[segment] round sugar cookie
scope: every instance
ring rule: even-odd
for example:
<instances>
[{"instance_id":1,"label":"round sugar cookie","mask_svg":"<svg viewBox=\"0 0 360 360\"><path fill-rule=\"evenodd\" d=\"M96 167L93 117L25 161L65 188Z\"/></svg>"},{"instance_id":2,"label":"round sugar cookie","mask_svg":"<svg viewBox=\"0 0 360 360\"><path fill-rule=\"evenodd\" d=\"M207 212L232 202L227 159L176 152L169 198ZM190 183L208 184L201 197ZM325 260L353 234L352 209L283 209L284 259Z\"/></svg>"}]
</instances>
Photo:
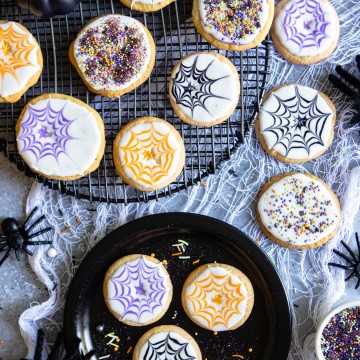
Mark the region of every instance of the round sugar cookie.
<instances>
[{"instance_id":1,"label":"round sugar cookie","mask_svg":"<svg viewBox=\"0 0 360 360\"><path fill-rule=\"evenodd\" d=\"M279 245L289 248L296 249L308 249L317 247L323 244L333 237L336 231L340 222L341 215L340 210L340 204L336 196L324 182L315 176L310 174L296 173L286 173L274 177L264 186L260 193L257 208L257 215L262 229L268 238Z\"/></svg>"},{"instance_id":2,"label":"round sugar cookie","mask_svg":"<svg viewBox=\"0 0 360 360\"><path fill-rule=\"evenodd\" d=\"M235 0L231 1L221 0L194 0L192 14L194 25L203 38L214 46L219 49L240 51L256 47L264 40L270 29L273 18L274 10L274 0Z\"/></svg>"},{"instance_id":3,"label":"round sugar cookie","mask_svg":"<svg viewBox=\"0 0 360 360\"><path fill-rule=\"evenodd\" d=\"M150 191L160 189L168 185L178 177L184 167L185 159L185 149L183 141L180 135L174 127L166 121L152 117L144 117L132 121L122 128L115 139L113 149L113 156L115 167L122 180L136 189L143 191Z\"/></svg>"},{"instance_id":4,"label":"round sugar cookie","mask_svg":"<svg viewBox=\"0 0 360 360\"><path fill-rule=\"evenodd\" d=\"M240 84L237 71L235 67L227 58L220 54L216 53L207 53L201 52L188 55L180 60L175 66L172 72L169 84L170 100L172 106L175 112L180 119L189 124L199 126L211 126L225 121L234 111L237 105L240 94Z\"/></svg>"},{"instance_id":5,"label":"round sugar cookie","mask_svg":"<svg viewBox=\"0 0 360 360\"><path fill-rule=\"evenodd\" d=\"M300 163L308 161L317 157L324 153L330 145L334 136L334 127L336 120L336 110L334 105L326 95L314 89L297 84L286 84L276 87L267 93L262 102L259 114L256 119L255 124L255 131L265 151L270 155L283 162L290 163Z\"/></svg>"},{"instance_id":6,"label":"round sugar cookie","mask_svg":"<svg viewBox=\"0 0 360 360\"><path fill-rule=\"evenodd\" d=\"M328 0L282 0L276 7L274 16L274 20L271 29L271 35L275 46L282 56L290 63L307 65L319 62L327 58L335 49L337 45L339 37L339 22L337 14L335 10Z\"/></svg>"},{"instance_id":7,"label":"round sugar cookie","mask_svg":"<svg viewBox=\"0 0 360 360\"><path fill-rule=\"evenodd\" d=\"M14 21L0 20L0 102L14 103L19 100L26 91L37 82L41 74L43 66L43 59L40 47L33 35L22 25Z\"/></svg>"},{"instance_id":8,"label":"round sugar cookie","mask_svg":"<svg viewBox=\"0 0 360 360\"><path fill-rule=\"evenodd\" d=\"M166 312L171 302L173 291L170 278L165 268L160 261L155 258L146 255L138 254L132 254L119 259L110 267L106 273L103 285L103 292L106 305L111 313L120 321L125 324L132 326L144 326L155 322L161 318Z\"/></svg>"},{"instance_id":9,"label":"round sugar cookie","mask_svg":"<svg viewBox=\"0 0 360 360\"><path fill-rule=\"evenodd\" d=\"M89 106L81 101L69 96L60 94L46 94L33 99L26 105L21 113L16 126L17 146L19 153L31 170L47 178L57 180L75 180L93 171L97 168L104 153L105 141L104 124L99 114Z\"/></svg>"},{"instance_id":10,"label":"round sugar cookie","mask_svg":"<svg viewBox=\"0 0 360 360\"><path fill-rule=\"evenodd\" d=\"M236 268L226 264L215 263L211 263L200 266L189 275L184 284L182 292L182 304L185 311L189 318L198 325L208 330L215 331L223 331L234 330L243 324L249 317L253 307L254 301L254 292L250 281L245 274Z\"/></svg>"},{"instance_id":11,"label":"round sugar cookie","mask_svg":"<svg viewBox=\"0 0 360 360\"><path fill-rule=\"evenodd\" d=\"M176 0L120 0L124 5L132 9L132 10L146 12L151 12L159 10Z\"/></svg>"},{"instance_id":12,"label":"round sugar cookie","mask_svg":"<svg viewBox=\"0 0 360 360\"><path fill-rule=\"evenodd\" d=\"M155 43L149 31L138 21L133 18L121 15L104 15L91 20L78 34L76 38L72 43L69 50L70 60L77 70L79 74L90 91L111 98L117 98L134 89L143 83L149 78L155 62Z\"/></svg>"},{"instance_id":13,"label":"round sugar cookie","mask_svg":"<svg viewBox=\"0 0 360 360\"><path fill-rule=\"evenodd\" d=\"M178 326L168 325L163 325L151 329L141 336L134 349L132 360L198 360L202 360L201 350L195 340L188 333Z\"/></svg>"}]
</instances>

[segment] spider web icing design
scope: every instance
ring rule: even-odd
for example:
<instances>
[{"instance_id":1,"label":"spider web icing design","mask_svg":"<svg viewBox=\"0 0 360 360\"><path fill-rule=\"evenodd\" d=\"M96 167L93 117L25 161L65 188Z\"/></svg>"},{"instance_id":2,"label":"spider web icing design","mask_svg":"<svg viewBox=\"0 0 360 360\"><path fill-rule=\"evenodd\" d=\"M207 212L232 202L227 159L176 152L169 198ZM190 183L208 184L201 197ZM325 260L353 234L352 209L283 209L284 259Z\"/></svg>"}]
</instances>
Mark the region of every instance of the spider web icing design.
<instances>
[{"instance_id":1,"label":"spider web icing design","mask_svg":"<svg viewBox=\"0 0 360 360\"><path fill-rule=\"evenodd\" d=\"M301 152L298 150L305 150L307 157L311 157L317 152L325 147L329 136L327 129L331 125L333 114L328 106L329 112L325 112L320 108L319 99L320 97L318 93L307 91L312 89L301 87L304 89L303 94L307 93L306 97L300 93L298 86L289 86L290 90L286 94L295 93L286 98L278 96L277 91L273 92L269 99L262 105L262 110L269 114L273 124L262 129L262 134L270 133L273 135L272 139L266 137L266 142L269 149L274 149L282 155L286 157L301 158ZM268 110L270 105L276 104L276 109L273 111ZM264 126L268 118L261 122ZM310 93L315 94L313 97Z\"/></svg>"},{"instance_id":2,"label":"spider web icing design","mask_svg":"<svg viewBox=\"0 0 360 360\"><path fill-rule=\"evenodd\" d=\"M155 264L146 260L142 257L124 264L109 281L108 287L114 295L108 298L109 303L111 308L119 314L121 314L121 320L129 320L144 323L156 316L160 312L167 300L169 289L166 282L168 277L162 269L162 263Z\"/></svg>"},{"instance_id":3,"label":"spider web icing design","mask_svg":"<svg viewBox=\"0 0 360 360\"><path fill-rule=\"evenodd\" d=\"M195 57L192 65L187 66L181 63L178 71L173 79L173 85L171 91L176 103L190 110L191 116L194 120L194 112L197 106L203 109L211 116L211 120L215 118L208 109L207 104L208 101L215 101L218 99L231 100L230 98L214 94L213 87L221 80L229 77L229 75L213 78L209 77L208 72L209 68L213 65L215 59L211 56L212 59L202 71L198 66L198 61L199 55Z\"/></svg>"},{"instance_id":4,"label":"spider web icing design","mask_svg":"<svg viewBox=\"0 0 360 360\"><path fill-rule=\"evenodd\" d=\"M283 25L286 35L288 41L292 42L298 46L300 50L304 48L313 47L320 48L322 41L330 36L327 33L327 28L330 22L326 20L326 13L323 8L324 6L320 0L295 0L290 2L288 6L283 9L286 13L283 21Z\"/></svg>"},{"instance_id":5,"label":"spider web icing design","mask_svg":"<svg viewBox=\"0 0 360 360\"><path fill-rule=\"evenodd\" d=\"M156 129L156 126L152 123L150 127L139 131L130 129L130 137L126 144L120 144L120 151L123 156L123 160L122 167L128 169L134 178L134 181L141 182L149 186L163 181L172 174L170 172L176 153L180 150L173 147L170 139L171 133L170 129L165 133Z\"/></svg>"},{"instance_id":6,"label":"spider web icing design","mask_svg":"<svg viewBox=\"0 0 360 360\"><path fill-rule=\"evenodd\" d=\"M38 106L28 105L27 116L20 124L21 134L18 138L24 144L20 151L22 153L29 151L34 155L37 161L48 156L53 157L59 162L59 156L62 154L68 155L66 151L66 146L69 141L77 138L70 135L69 128L76 119L71 120L64 115L64 110L68 103L66 100L64 104L60 110L56 110L52 107L51 100L47 100L45 107L39 109Z\"/></svg>"},{"instance_id":7,"label":"spider web icing design","mask_svg":"<svg viewBox=\"0 0 360 360\"><path fill-rule=\"evenodd\" d=\"M219 331L228 329L237 323L244 316L244 303L248 299L241 289L242 283L233 279L238 279L227 271L222 273L212 268L208 268L197 278L193 281L193 291L186 294L186 299L190 302L192 309L189 314L210 329Z\"/></svg>"},{"instance_id":8,"label":"spider web icing design","mask_svg":"<svg viewBox=\"0 0 360 360\"><path fill-rule=\"evenodd\" d=\"M196 360L196 357L191 354L195 352L194 351L191 344L177 334L170 332L166 332L157 334L149 339L142 351L145 354L140 358L143 360Z\"/></svg>"},{"instance_id":9,"label":"spider web icing design","mask_svg":"<svg viewBox=\"0 0 360 360\"><path fill-rule=\"evenodd\" d=\"M12 21L7 28L0 26L0 70L1 84L0 95L8 95L6 87L9 87L9 78L5 83L5 75L7 74L11 76L16 83L18 83L18 90L13 92L17 92L21 90L29 79L39 68L32 56L32 51L37 47L31 39L31 34L22 31ZM19 75L18 70L24 67L33 67L33 70L29 69L29 74L24 78L20 78Z\"/></svg>"}]
</instances>

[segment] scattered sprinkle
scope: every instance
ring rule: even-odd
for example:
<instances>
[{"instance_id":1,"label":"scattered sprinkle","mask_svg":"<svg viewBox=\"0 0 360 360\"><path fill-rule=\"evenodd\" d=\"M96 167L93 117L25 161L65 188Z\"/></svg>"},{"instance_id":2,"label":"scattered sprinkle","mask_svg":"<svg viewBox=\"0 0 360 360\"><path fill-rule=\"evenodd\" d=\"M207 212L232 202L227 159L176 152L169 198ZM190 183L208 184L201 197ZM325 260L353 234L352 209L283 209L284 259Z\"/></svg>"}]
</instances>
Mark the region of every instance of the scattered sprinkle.
<instances>
[{"instance_id":1,"label":"scattered sprinkle","mask_svg":"<svg viewBox=\"0 0 360 360\"><path fill-rule=\"evenodd\" d=\"M201 184L203 187L207 187L207 184L206 183L202 181Z\"/></svg>"},{"instance_id":2,"label":"scattered sprinkle","mask_svg":"<svg viewBox=\"0 0 360 360\"><path fill-rule=\"evenodd\" d=\"M64 233L68 231L72 228L71 224L70 226L68 226L61 230L61 233Z\"/></svg>"},{"instance_id":3,"label":"scattered sprinkle","mask_svg":"<svg viewBox=\"0 0 360 360\"><path fill-rule=\"evenodd\" d=\"M184 253L180 251L180 252L177 253L173 253L172 256L176 256L181 255Z\"/></svg>"},{"instance_id":4,"label":"scattered sprinkle","mask_svg":"<svg viewBox=\"0 0 360 360\"><path fill-rule=\"evenodd\" d=\"M200 260L198 259L192 262L194 263L191 264L195 264L199 263Z\"/></svg>"},{"instance_id":5,"label":"scattered sprinkle","mask_svg":"<svg viewBox=\"0 0 360 360\"><path fill-rule=\"evenodd\" d=\"M51 247L52 248L49 248L47 252L47 256L51 258L55 258L57 256L57 252L55 248Z\"/></svg>"},{"instance_id":6,"label":"scattered sprinkle","mask_svg":"<svg viewBox=\"0 0 360 360\"><path fill-rule=\"evenodd\" d=\"M184 245L189 246L189 243L184 240L180 239L177 241L180 243L186 244Z\"/></svg>"},{"instance_id":7,"label":"scattered sprinkle","mask_svg":"<svg viewBox=\"0 0 360 360\"><path fill-rule=\"evenodd\" d=\"M155 257L155 253L151 253L151 257Z\"/></svg>"},{"instance_id":8,"label":"scattered sprinkle","mask_svg":"<svg viewBox=\"0 0 360 360\"><path fill-rule=\"evenodd\" d=\"M259 244L260 242L260 238L258 238L260 237L256 238L256 243Z\"/></svg>"},{"instance_id":9,"label":"scattered sprinkle","mask_svg":"<svg viewBox=\"0 0 360 360\"><path fill-rule=\"evenodd\" d=\"M234 357L244 359L244 356L237 354L233 354L232 357Z\"/></svg>"},{"instance_id":10,"label":"scattered sprinkle","mask_svg":"<svg viewBox=\"0 0 360 360\"><path fill-rule=\"evenodd\" d=\"M254 349L250 348L247 350L251 353L253 350Z\"/></svg>"},{"instance_id":11,"label":"scattered sprinkle","mask_svg":"<svg viewBox=\"0 0 360 360\"><path fill-rule=\"evenodd\" d=\"M179 259L190 259L190 256L179 256Z\"/></svg>"},{"instance_id":12,"label":"scattered sprinkle","mask_svg":"<svg viewBox=\"0 0 360 360\"><path fill-rule=\"evenodd\" d=\"M132 348L132 347L131 345L127 351L127 355L128 354L131 352Z\"/></svg>"},{"instance_id":13,"label":"scattered sprinkle","mask_svg":"<svg viewBox=\"0 0 360 360\"><path fill-rule=\"evenodd\" d=\"M98 360L106 359L110 357L110 355L106 355L98 358L100 359Z\"/></svg>"},{"instance_id":14,"label":"scattered sprinkle","mask_svg":"<svg viewBox=\"0 0 360 360\"><path fill-rule=\"evenodd\" d=\"M163 265L167 265L167 260L165 258L162 262Z\"/></svg>"},{"instance_id":15,"label":"scattered sprinkle","mask_svg":"<svg viewBox=\"0 0 360 360\"><path fill-rule=\"evenodd\" d=\"M217 335L219 333L216 331L214 331L214 335Z\"/></svg>"},{"instance_id":16,"label":"scattered sprinkle","mask_svg":"<svg viewBox=\"0 0 360 360\"><path fill-rule=\"evenodd\" d=\"M3 344L4 344L4 340L0 340L0 345Z\"/></svg>"},{"instance_id":17,"label":"scattered sprinkle","mask_svg":"<svg viewBox=\"0 0 360 360\"><path fill-rule=\"evenodd\" d=\"M79 224L80 226L81 222L78 216L76 214L75 219L77 223L78 224Z\"/></svg>"},{"instance_id":18,"label":"scattered sprinkle","mask_svg":"<svg viewBox=\"0 0 360 360\"><path fill-rule=\"evenodd\" d=\"M105 328L104 324L98 324L96 327L96 331L97 331L101 333L105 330Z\"/></svg>"}]
</instances>

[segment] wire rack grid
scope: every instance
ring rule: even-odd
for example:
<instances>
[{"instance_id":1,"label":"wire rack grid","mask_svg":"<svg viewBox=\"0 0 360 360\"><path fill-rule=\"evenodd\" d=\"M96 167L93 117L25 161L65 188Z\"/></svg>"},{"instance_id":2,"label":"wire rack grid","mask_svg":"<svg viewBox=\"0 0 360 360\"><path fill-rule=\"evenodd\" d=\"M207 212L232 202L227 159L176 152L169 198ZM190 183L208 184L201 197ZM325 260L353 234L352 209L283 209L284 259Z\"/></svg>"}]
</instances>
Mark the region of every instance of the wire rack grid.
<instances>
[{"instance_id":1,"label":"wire rack grid","mask_svg":"<svg viewBox=\"0 0 360 360\"><path fill-rule=\"evenodd\" d=\"M208 128L187 125L178 119L171 108L168 95L168 79L175 64L182 57L193 52L206 51L220 52L203 40L196 30L191 20L192 1L186 0L178 0L167 7L155 13L144 13L131 11L116 0L84 0L71 14L50 19L37 18L27 10L19 8L14 0L0 0L0 18L21 22L36 37L42 49L44 58L44 68L39 82L25 93L21 100L14 104L0 103L0 147L9 160L28 176L33 176L40 182L51 188L76 197L98 202L119 203L127 203L152 200L178 192L200 181L220 167L222 162L228 160L242 143L249 130L264 92L269 68L270 44L268 38L257 48L241 52L221 51L237 68L241 85L241 95L235 112L229 119L221 124ZM78 180L72 181L53 181L34 174L21 159L16 150L15 124L22 109L31 98L50 92L58 92L79 98L97 110L104 120L107 144L104 156L98 170ZM148 28L155 40L157 53L155 67L149 80L133 91L117 99L104 98L89 92L70 63L68 53L69 45L80 29L91 19L99 15L112 13L122 14L136 18ZM138 191L123 183L114 168L112 157L112 144L120 128L131 120L143 116L155 116L169 121L183 137L186 150L186 164L182 173L177 180L162 190L150 192Z\"/></svg>"}]
</instances>

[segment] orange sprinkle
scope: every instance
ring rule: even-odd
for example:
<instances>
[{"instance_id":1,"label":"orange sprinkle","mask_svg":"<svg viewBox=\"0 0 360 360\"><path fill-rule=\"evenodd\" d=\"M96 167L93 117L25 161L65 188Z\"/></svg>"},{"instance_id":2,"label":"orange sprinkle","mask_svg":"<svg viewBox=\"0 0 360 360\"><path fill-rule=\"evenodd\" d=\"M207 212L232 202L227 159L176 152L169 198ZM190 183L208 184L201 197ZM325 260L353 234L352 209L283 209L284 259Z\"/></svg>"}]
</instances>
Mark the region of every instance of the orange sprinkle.
<instances>
[{"instance_id":1,"label":"orange sprinkle","mask_svg":"<svg viewBox=\"0 0 360 360\"><path fill-rule=\"evenodd\" d=\"M75 219L77 223L77 224L81 224L81 222L78 216L76 214Z\"/></svg>"},{"instance_id":2,"label":"orange sprinkle","mask_svg":"<svg viewBox=\"0 0 360 360\"><path fill-rule=\"evenodd\" d=\"M214 331L214 335L217 335L219 333L216 331Z\"/></svg>"},{"instance_id":3,"label":"orange sprinkle","mask_svg":"<svg viewBox=\"0 0 360 360\"><path fill-rule=\"evenodd\" d=\"M254 350L251 348L249 348L248 351L251 352Z\"/></svg>"},{"instance_id":4,"label":"orange sprinkle","mask_svg":"<svg viewBox=\"0 0 360 360\"><path fill-rule=\"evenodd\" d=\"M118 347L114 347L114 351L118 351L119 348Z\"/></svg>"},{"instance_id":5,"label":"orange sprinkle","mask_svg":"<svg viewBox=\"0 0 360 360\"><path fill-rule=\"evenodd\" d=\"M132 347L131 345L127 351L127 355L128 354L131 352L132 348Z\"/></svg>"},{"instance_id":6,"label":"orange sprinkle","mask_svg":"<svg viewBox=\"0 0 360 360\"><path fill-rule=\"evenodd\" d=\"M181 252L181 250L179 246L178 245L176 246L178 251Z\"/></svg>"},{"instance_id":7,"label":"orange sprinkle","mask_svg":"<svg viewBox=\"0 0 360 360\"><path fill-rule=\"evenodd\" d=\"M237 354L233 354L232 357L234 357L244 359L244 356Z\"/></svg>"},{"instance_id":8,"label":"orange sprinkle","mask_svg":"<svg viewBox=\"0 0 360 360\"><path fill-rule=\"evenodd\" d=\"M151 253L151 257L155 257L155 254L153 253Z\"/></svg>"},{"instance_id":9,"label":"orange sprinkle","mask_svg":"<svg viewBox=\"0 0 360 360\"><path fill-rule=\"evenodd\" d=\"M259 244L260 242L260 238L258 238L260 237L256 238L256 243Z\"/></svg>"},{"instance_id":10,"label":"orange sprinkle","mask_svg":"<svg viewBox=\"0 0 360 360\"><path fill-rule=\"evenodd\" d=\"M163 265L166 265L167 264L167 260L164 259L162 262Z\"/></svg>"},{"instance_id":11,"label":"orange sprinkle","mask_svg":"<svg viewBox=\"0 0 360 360\"><path fill-rule=\"evenodd\" d=\"M0 340L0 345L4 343L4 340Z\"/></svg>"},{"instance_id":12,"label":"orange sprinkle","mask_svg":"<svg viewBox=\"0 0 360 360\"><path fill-rule=\"evenodd\" d=\"M65 228L61 230L61 234L62 233L66 232L72 228L72 226L69 226L65 227Z\"/></svg>"},{"instance_id":13,"label":"orange sprinkle","mask_svg":"<svg viewBox=\"0 0 360 360\"><path fill-rule=\"evenodd\" d=\"M118 344L120 342L120 338L117 338L116 341Z\"/></svg>"},{"instance_id":14,"label":"orange sprinkle","mask_svg":"<svg viewBox=\"0 0 360 360\"><path fill-rule=\"evenodd\" d=\"M203 187L207 187L207 184L206 183L202 181L201 184Z\"/></svg>"},{"instance_id":15,"label":"orange sprinkle","mask_svg":"<svg viewBox=\"0 0 360 360\"><path fill-rule=\"evenodd\" d=\"M176 256L184 254L180 251L180 252L177 253L173 253L172 256Z\"/></svg>"},{"instance_id":16,"label":"orange sprinkle","mask_svg":"<svg viewBox=\"0 0 360 360\"><path fill-rule=\"evenodd\" d=\"M200 260L198 259L192 262L194 263L191 264L195 264L199 263Z\"/></svg>"}]
</instances>

